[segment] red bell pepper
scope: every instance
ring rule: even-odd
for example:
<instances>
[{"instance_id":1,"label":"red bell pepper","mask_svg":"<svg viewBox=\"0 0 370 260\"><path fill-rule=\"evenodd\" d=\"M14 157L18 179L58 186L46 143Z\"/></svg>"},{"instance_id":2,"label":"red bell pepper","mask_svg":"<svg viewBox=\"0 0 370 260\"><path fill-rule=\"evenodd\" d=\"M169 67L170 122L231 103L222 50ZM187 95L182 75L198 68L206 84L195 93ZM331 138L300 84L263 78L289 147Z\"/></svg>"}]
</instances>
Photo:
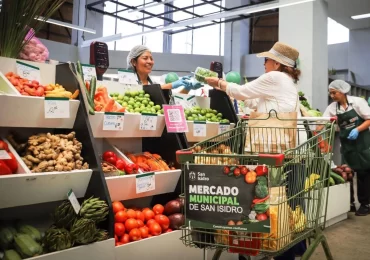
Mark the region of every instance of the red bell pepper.
<instances>
[{"instance_id":1,"label":"red bell pepper","mask_svg":"<svg viewBox=\"0 0 370 260\"><path fill-rule=\"evenodd\" d=\"M2 160L9 168L10 169L12 173L16 173L18 169L18 163L14 155L10 152L8 152L8 156L9 155L11 159Z\"/></svg>"},{"instance_id":2,"label":"red bell pepper","mask_svg":"<svg viewBox=\"0 0 370 260\"><path fill-rule=\"evenodd\" d=\"M0 175L7 175L12 174L12 172L10 168L6 165L4 161L0 161Z\"/></svg>"},{"instance_id":3,"label":"red bell pepper","mask_svg":"<svg viewBox=\"0 0 370 260\"><path fill-rule=\"evenodd\" d=\"M127 174L132 174L134 169L133 168L133 164L126 164L124 169Z\"/></svg>"}]
</instances>

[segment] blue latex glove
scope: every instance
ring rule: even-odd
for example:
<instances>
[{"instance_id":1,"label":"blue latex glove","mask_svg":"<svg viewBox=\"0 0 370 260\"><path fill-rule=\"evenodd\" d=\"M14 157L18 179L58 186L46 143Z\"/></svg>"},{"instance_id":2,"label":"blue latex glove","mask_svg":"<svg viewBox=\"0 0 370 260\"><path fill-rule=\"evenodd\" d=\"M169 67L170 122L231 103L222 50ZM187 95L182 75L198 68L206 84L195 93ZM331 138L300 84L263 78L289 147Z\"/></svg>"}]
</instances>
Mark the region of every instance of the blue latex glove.
<instances>
[{"instance_id":1,"label":"blue latex glove","mask_svg":"<svg viewBox=\"0 0 370 260\"><path fill-rule=\"evenodd\" d=\"M188 85L188 81L187 83L184 79L179 79L179 80L172 82L172 89L175 89L179 87L184 86L186 87Z\"/></svg>"},{"instance_id":2,"label":"blue latex glove","mask_svg":"<svg viewBox=\"0 0 370 260\"><path fill-rule=\"evenodd\" d=\"M191 80L191 76L184 76L182 79L186 80L187 84L186 86L185 84L185 89L189 91L192 90L196 90L204 86L199 82Z\"/></svg>"},{"instance_id":3,"label":"blue latex glove","mask_svg":"<svg viewBox=\"0 0 370 260\"><path fill-rule=\"evenodd\" d=\"M356 140L358 138L359 132L356 127L355 129L351 130L351 131L347 138L350 140Z\"/></svg>"}]
</instances>

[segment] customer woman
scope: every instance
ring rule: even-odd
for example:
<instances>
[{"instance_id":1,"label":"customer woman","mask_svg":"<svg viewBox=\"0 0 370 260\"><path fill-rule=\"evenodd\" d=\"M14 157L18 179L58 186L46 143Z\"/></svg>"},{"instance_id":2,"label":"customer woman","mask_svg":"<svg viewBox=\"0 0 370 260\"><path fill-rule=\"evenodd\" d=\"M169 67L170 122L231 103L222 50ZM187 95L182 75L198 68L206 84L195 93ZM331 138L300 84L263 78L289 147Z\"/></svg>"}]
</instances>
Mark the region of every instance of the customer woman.
<instances>
[{"instance_id":1,"label":"customer woman","mask_svg":"<svg viewBox=\"0 0 370 260\"><path fill-rule=\"evenodd\" d=\"M129 53L127 57L127 65L128 69L132 69L135 73L137 77L138 84L143 85L149 85L154 83L150 78L149 74L151 73L154 65L154 60L151 52L149 48L143 45L138 45L133 47ZM184 77L172 83L161 85L161 89L176 89L182 86L185 87L179 93L187 94L191 89L195 90L203 86L199 83L195 83L191 81L189 77Z\"/></svg>"},{"instance_id":2,"label":"customer woman","mask_svg":"<svg viewBox=\"0 0 370 260\"><path fill-rule=\"evenodd\" d=\"M352 86L342 80L335 80L329 84L329 95L335 101L328 106L323 115L327 117L332 117L336 116L340 130L341 152L346 163L356 172L357 178L357 191L359 203L361 204L360 208L356 211L356 216L365 216L369 214L370 192L370 133L369 129L370 125L370 108L365 99L348 95ZM350 201L354 202L353 195Z\"/></svg>"},{"instance_id":3,"label":"customer woman","mask_svg":"<svg viewBox=\"0 0 370 260\"><path fill-rule=\"evenodd\" d=\"M239 100L245 100L249 107L257 112L264 113L269 113L272 109L279 113L286 112L296 112L300 114L299 98L298 93L298 88L297 84L301 73L299 69L297 69L296 62L299 56L299 51L285 43L277 42L270 51L261 53L256 56L260 57L264 57L265 61L264 65L266 73L255 80L244 85L240 85L233 83L229 83L221 79L213 77L206 78L207 83L211 86L226 92L229 96ZM275 260L294 260L296 254L299 255L303 254L306 249L305 240L292 248L283 254L275 258ZM288 193L291 194L295 192L295 187L288 186Z\"/></svg>"}]
</instances>

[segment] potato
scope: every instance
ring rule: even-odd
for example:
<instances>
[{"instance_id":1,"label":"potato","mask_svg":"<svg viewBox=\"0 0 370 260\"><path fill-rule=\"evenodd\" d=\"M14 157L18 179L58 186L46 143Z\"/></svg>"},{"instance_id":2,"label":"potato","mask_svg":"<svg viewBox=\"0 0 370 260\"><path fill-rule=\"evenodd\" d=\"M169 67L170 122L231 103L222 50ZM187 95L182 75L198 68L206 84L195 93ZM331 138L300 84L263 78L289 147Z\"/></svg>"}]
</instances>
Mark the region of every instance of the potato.
<instances>
[{"instance_id":1,"label":"potato","mask_svg":"<svg viewBox=\"0 0 370 260\"><path fill-rule=\"evenodd\" d=\"M200 152L202 150L201 145L200 147L199 145L194 148L194 149L196 152Z\"/></svg>"}]
</instances>

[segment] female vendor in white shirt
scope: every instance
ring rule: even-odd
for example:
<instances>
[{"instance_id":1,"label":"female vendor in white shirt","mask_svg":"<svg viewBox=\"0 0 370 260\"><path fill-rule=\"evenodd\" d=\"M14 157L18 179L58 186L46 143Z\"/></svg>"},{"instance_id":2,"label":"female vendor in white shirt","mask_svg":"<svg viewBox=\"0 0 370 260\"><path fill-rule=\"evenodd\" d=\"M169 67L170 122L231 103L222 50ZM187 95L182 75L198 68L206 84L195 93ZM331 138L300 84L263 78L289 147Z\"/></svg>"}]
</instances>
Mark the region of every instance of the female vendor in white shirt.
<instances>
[{"instance_id":1,"label":"female vendor in white shirt","mask_svg":"<svg viewBox=\"0 0 370 260\"><path fill-rule=\"evenodd\" d=\"M285 43L277 42L270 51L258 54L257 57L265 57L265 74L254 80L244 85L240 85L233 83L229 83L221 79L214 77L206 78L207 83L211 86L226 92L229 96L239 100L245 100L246 105L257 112L264 113L269 113L272 109L279 113L284 112L297 112L300 116L300 109L297 83L301 72L296 67L296 61L299 56L299 51ZM273 259L278 260L294 260L296 255L302 255L306 249L305 241L303 241L281 255ZM288 187L289 192L294 192L295 187Z\"/></svg>"},{"instance_id":2,"label":"female vendor in white shirt","mask_svg":"<svg viewBox=\"0 0 370 260\"><path fill-rule=\"evenodd\" d=\"M361 204L360 208L356 211L356 216L367 216L370 212L369 208L370 198L370 133L369 129L370 125L370 108L365 99L348 95L346 94L350 92L351 86L343 80L335 80L329 84L329 93L334 102L330 104L324 112L323 116L328 117L332 117L336 116L340 131L341 151L344 161L356 172L357 178L357 191L359 203ZM353 194L351 194L351 202L352 204L351 211L355 211Z\"/></svg>"}]
</instances>

